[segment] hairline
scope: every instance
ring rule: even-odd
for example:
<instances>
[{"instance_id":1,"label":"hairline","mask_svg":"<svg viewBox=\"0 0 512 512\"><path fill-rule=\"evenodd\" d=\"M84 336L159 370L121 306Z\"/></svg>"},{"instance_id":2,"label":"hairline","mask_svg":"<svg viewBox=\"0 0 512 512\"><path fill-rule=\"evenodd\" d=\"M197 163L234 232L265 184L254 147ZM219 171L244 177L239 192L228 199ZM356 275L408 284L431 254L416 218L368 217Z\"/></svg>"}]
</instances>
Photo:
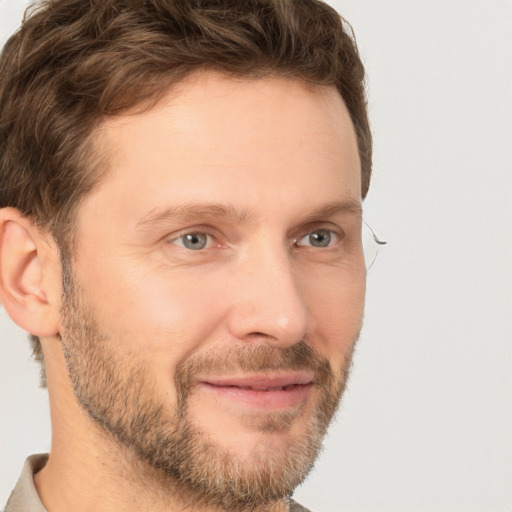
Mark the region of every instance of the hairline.
<instances>
[{"instance_id":1,"label":"hairline","mask_svg":"<svg viewBox=\"0 0 512 512\"><path fill-rule=\"evenodd\" d=\"M192 81L207 79L209 75L220 75L230 79L245 82L276 78L294 80L310 91L334 91L341 100L346 108L346 102L335 84L322 84L285 70L268 67L263 67L247 73L233 73L212 66L191 70L178 79L156 93L149 97L137 102L116 114L99 116L87 135L78 147L77 152L84 154L82 176L90 182L88 188L67 211L66 222L59 215L51 222L50 231L61 252L65 253L70 261L74 259L77 242L77 221L82 203L92 191L98 187L111 171L116 152L112 147L107 147L101 139L102 131L110 120L140 115L150 111L174 94L178 97L181 93L181 87L185 86ZM358 137L351 115L347 108L348 117L355 139L359 164L360 180L362 186L363 174ZM162 75L160 81L165 82L169 75Z\"/></svg>"}]
</instances>

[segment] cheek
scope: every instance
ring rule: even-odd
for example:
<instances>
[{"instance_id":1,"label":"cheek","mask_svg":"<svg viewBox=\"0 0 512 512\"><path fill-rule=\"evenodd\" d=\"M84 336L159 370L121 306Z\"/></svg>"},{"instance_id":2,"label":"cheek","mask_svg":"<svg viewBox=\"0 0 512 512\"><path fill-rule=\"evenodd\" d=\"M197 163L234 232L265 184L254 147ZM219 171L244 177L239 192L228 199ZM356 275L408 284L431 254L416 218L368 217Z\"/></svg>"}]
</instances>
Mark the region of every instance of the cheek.
<instances>
[{"instance_id":1,"label":"cheek","mask_svg":"<svg viewBox=\"0 0 512 512\"><path fill-rule=\"evenodd\" d=\"M96 286L92 288L93 304L98 318L114 344L120 345L123 349L138 354L139 358L151 361L151 366L160 366L173 367L212 335L222 317L222 305L213 295L211 282L206 279L193 279L184 272L168 272L157 269L142 271L136 266L122 268L119 264L114 268L109 268L105 264L98 266L96 274L103 273L109 286Z\"/></svg>"},{"instance_id":2,"label":"cheek","mask_svg":"<svg viewBox=\"0 0 512 512\"><path fill-rule=\"evenodd\" d=\"M365 287L365 279L362 273L354 280L330 280L329 284L320 289L316 288L310 288L308 295L308 310L311 316L311 331L310 335L312 342L319 351L330 360L334 367L339 367L344 365L346 357L351 353L353 346L359 335L361 328L364 309Z\"/></svg>"}]
</instances>

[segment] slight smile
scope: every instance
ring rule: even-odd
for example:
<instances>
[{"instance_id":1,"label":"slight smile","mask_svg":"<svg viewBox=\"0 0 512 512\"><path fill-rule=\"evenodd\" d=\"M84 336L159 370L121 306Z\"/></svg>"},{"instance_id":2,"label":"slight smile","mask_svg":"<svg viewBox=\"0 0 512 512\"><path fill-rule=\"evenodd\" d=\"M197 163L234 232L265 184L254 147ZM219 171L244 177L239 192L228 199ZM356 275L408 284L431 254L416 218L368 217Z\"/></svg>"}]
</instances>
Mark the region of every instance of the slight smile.
<instances>
[{"instance_id":1,"label":"slight smile","mask_svg":"<svg viewBox=\"0 0 512 512\"><path fill-rule=\"evenodd\" d=\"M248 375L236 377L208 378L200 381L199 385L201 389L213 394L218 398L237 402L241 405L266 411L271 410L280 410L295 407L305 402L313 386L314 380L312 373L307 372L288 372L272 375Z\"/></svg>"}]
</instances>

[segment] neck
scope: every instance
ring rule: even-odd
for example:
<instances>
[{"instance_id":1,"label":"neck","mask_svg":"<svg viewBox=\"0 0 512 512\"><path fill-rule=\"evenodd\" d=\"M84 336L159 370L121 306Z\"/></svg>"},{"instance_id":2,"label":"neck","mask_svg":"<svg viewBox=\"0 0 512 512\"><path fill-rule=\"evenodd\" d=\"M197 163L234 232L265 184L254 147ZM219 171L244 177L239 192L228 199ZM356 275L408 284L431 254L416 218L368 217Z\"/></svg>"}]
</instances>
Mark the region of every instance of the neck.
<instances>
[{"instance_id":1,"label":"neck","mask_svg":"<svg viewBox=\"0 0 512 512\"><path fill-rule=\"evenodd\" d=\"M154 512L225 512L224 508L209 502L161 471L149 465L96 424L83 410L76 401L66 372L57 370L53 363L61 357L60 368L65 368L63 357L58 353L47 359L48 386L52 424L52 445L49 459L45 467L36 474L34 480L38 493L46 509L55 512L100 512L138 512L145 509ZM280 512L289 510L287 501L283 499L258 508L250 507L251 512Z\"/></svg>"},{"instance_id":2,"label":"neck","mask_svg":"<svg viewBox=\"0 0 512 512\"><path fill-rule=\"evenodd\" d=\"M138 512L142 510L150 510L154 512L225 512L224 508L209 502L168 476L140 461L136 456L117 446L116 450L100 453L96 445L83 439L79 446L74 446L72 450L59 443L53 443L47 465L34 476L35 484L40 497L46 509L55 512L63 512L71 510L75 512L116 512L120 510L124 512ZM250 508L251 512L282 512L290 510L286 500L280 500L260 507Z\"/></svg>"},{"instance_id":3,"label":"neck","mask_svg":"<svg viewBox=\"0 0 512 512\"><path fill-rule=\"evenodd\" d=\"M65 406L67 421L52 421L52 445L49 459L45 467L35 475L35 484L40 497L46 509L55 512L66 512L70 510L74 512L138 512L142 510L150 510L154 512L226 512L223 507L210 503L206 500L161 471L140 460L132 451L119 444L88 418L75 402L74 397L70 397L70 404ZM286 500L281 500L256 508L250 508L251 512L281 512L289 510ZM70 409L77 408L76 415L69 415ZM58 402L61 406L65 402L61 396ZM78 422L71 416L82 417Z\"/></svg>"}]
</instances>

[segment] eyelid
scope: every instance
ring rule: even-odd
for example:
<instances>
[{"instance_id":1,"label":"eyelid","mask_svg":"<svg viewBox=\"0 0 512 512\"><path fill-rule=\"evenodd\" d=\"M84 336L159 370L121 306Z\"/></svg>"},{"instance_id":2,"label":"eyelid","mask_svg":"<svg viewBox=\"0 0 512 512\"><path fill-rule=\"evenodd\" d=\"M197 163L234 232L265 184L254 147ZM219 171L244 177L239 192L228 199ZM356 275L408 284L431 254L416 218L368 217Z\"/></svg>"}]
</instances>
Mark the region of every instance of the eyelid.
<instances>
[{"instance_id":1,"label":"eyelid","mask_svg":"<svg viewBox=\"0 0 512 512\"><path fill-rule=\"evenodd\" d=\"M193 227L185 228L169 235L165 237L166 243L170 243L179 247L184 247L174 242L188 235L199 234L205 235L215 243L210 243L203 250L216 246L221 246L218 235L213 232L214 230L205 226L197 226Z\"/></svg>"},{"instance_id":2,"label":"eyelid","mask_svg":"<svg viewBox=\"0 0 512 512\"><path fill-rule=\"evenodd\" d=\"M179 247L180 245L173 243L186 235L195 234L203 234L209 237L215 244L210 244L205 249L210 248L213 246L219 246L226 245L221 241L223 237L219 235L216 229L209 226L200 225L185 228L168 235L165 238L166 243L172 243ZM297 246L301 240L314 233L320 231L328 231L335 239L334 243L325 248L327 249L336 245L345 237L345 233L343 229L337 225L329 222L317 224L315 221L314 225L307 226L301 230L300 235L292 237L292 245Z\"/></svg>"},{"instance_id":3,"label":"eyelid","mask_svg":"<svg viewBox=\"0 0 512 512\"><path fill-rule=\"evenodd\" d=\"M190 250L190 248L186 247L184 242L184 238L188 235L204 235L208 238L214 240L212 236L207 233L197 232L189 232L191 233L186 233L177 237L174 238L169 242L175 245L184 249ZM214 245L211 240L207 240L206 245L206 246L196 250L204 250L210 248ZM184 243L179 243L177 242L181 241Z\"/></svg>"},{"instance_id":4,"label":"eyelid","mask_svg":"<svg viewBox=\"0 0 512 512\"><path fill-rule=\"evenodd\" d=\"M320 226L309 230L303 234L293 240L293 245L296 247L314 247L310 244L300 244L301 241L313 234L320 231L324 231L329 232L334 239L335 239L333 243L323 249L332 248L340 243L344 236L344 232L340 229L335 229L331 227ZM321 247L315 247L316 248L323 248Z\"/></svg>"}]
</instances>

